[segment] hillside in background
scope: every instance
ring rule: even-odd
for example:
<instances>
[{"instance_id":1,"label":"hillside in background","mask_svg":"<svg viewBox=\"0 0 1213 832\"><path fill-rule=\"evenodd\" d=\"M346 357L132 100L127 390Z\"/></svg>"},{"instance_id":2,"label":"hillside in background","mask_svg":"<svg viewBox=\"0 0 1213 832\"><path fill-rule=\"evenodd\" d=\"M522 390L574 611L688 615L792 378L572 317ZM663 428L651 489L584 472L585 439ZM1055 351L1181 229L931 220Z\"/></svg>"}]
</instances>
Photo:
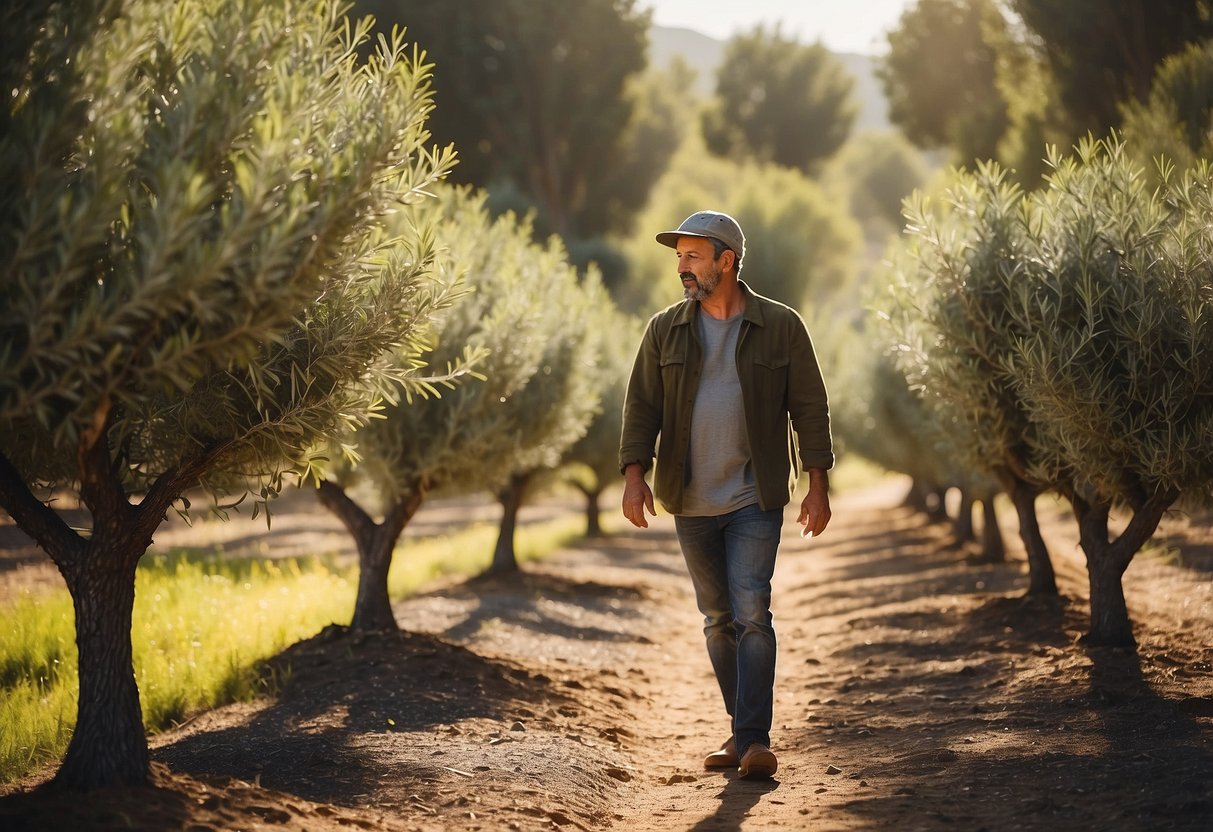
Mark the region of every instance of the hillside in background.
<instances>
[{"instance_id":1,"label":"hillside in background","mask_svg":"<svg viewBox=\"0 0 1213 832\"><path fill-rule=\"evenodd\" d=\"M676 55L698 71L696 92L706 96L711 95L715 85L715 73L722 59L726 43L690 29L655 26L651 28L650 63L654 68L665 68ZM837 56L856 79L855 94L859 107L854 131L891 129L886 101L878 79L875 74L876 60L870 56L837 52Z\"/></svg>"}]
</instances>

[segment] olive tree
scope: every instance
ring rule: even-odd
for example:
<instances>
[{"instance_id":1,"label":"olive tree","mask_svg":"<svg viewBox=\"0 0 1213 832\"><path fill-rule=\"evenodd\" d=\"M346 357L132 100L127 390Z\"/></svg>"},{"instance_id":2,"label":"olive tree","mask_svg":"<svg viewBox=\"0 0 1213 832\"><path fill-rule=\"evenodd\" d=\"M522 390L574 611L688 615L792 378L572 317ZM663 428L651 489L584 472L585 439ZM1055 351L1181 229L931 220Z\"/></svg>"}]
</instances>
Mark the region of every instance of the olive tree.
<instances>
[{"instance_id":1,"label":"olive tree","mask_svg":"<svg viewBox=\"0 0 1213 832\"><path fill-rule=\"evenodd\" d=\"M584 435L592 418L600 409L601 390L604 382L602 362L602 340L619 336L602 328L605 318L601 313L614 309L596 271L592 270L580 279L571 268L548 276L543 288L541 329L547 336L537 374L508 402L506 437L513 442L512 452L501 461L506 483L496 492L503 511L490 571L497 573L516 571L515 533L519 511L536 479L545 473L554 472L573 443Z\"/></svg>"},{"instance_id":2,"label":"olive tree","mask_svg":"<svg viewBox=\"0 0 1213 832\"><path fill-rule=\"evenodd\" d=\"M491 220L483 193L462 188L441 190L437 269L447 283L459 279L469 292L441 315L435 325L428 361L435 367L474 358L479 380L467 380L452 389L387 408L380 417L341 441L354 447L355 458L344 457L319 484L320 501L336 514L355 538L361 564L352 628L366 630L396 628L388 591L388 575L400 535L426 498L435 493L497 492L505 486L519 450L518 427L530 419L548 418L524 405L527 386L566 383L561 374L573 369L568 362L557 365L549 355L552 340L567 338L565 325L553 313L574 294L577 278L556 241L544 247L532 242L530 225L509 213ZM567 322L570 328L579 320L574 313Z\"/></svg>"},{"instance_id":3,"label":"olive tree","mask_svg":"<svg viewBox=\"0 0 1213 832\"><path fill-rule=\"evenodd\" d=\"M584 435L570 448L565 457L567 479L586 497L587 537L599 537L603 533L600 515L600 498L604 490L620 480L618 451L622 428L623 405L628 377L642 334L642 326L638 318L621 313L612 306L603 306L595 317L595 327L602 333L600 361L600 408L589 424Z\"/></svg>"},{"instance_id":4,"label":"olive tree","mask_svg":"<svg viewBox=\"0 0 1213 832\"><path fill-rule=\"evenodd\" d=\"M1207 499L1213 479L1213 401L1208 394L1213 372L1213 302L1209 292L1213 269L1209 216L1213 213L1213 168L1204 163L1182 180L1163 169L1161 189L1152 188L1121 142L1086 140L1067 158L1051 152L1049 162L1054 171L1043 189L1030 197L1026 221L1034 243L1027 255L1008 308L1018 337L1008 364L1017 381L1017 389L1052 453L1038 461L1037 472L1069 471L1073 484L1071 497L1089 573L1091 616L1088 643L1124 645L1134 642L1121 579L1136 552L1149 540L1164 514L1178 498ZM1129 515L1117 534L1109 524L1111 512L1120 507Z\"/></svg>"},{"instance_id":5,"label":"olive tree","mask_svg":"<svg viewBox=\"0 0 1213 832\"><path fill-rule=\"evenodd\" d=\"M1051 560L1037 522L1035 499L1043 490L1067 488L1065 470L1043 471L1038 463L1048 456L1037 426L1007 365L1018 339L1031 334L1016 325L1013 308L1016 293L1022 289L1023 260L1033 230L1025 224L1022 190L995 165L979 164L976 172L956 171L943 191L933 200L918 193L908 201L906 213L908 237L905 255L897 259L888 293L876 306L891 325L900 346L897 355L910 383L922 390L957 454L969 468L997 478L1015 506L1029 567L1029 595L1055 595L1057 591Z\"/></svg>"},{"instance_id":6,"label":"olive tree","mask_svg":"<svg viewBox=\"0 0 1213 832\"><path fill-rule=\"evenodd\" d=\"M450 152L427 149L428 67L395 36L364 63L355 54L366 25L348 26L337 3L133 0L19 4L6 20L21 19L5 61L0 152L0 373L0 506L49 554L66 581L76 612L80 689L76 727L55 782L71 789L146 782L149 756L132 662L131 623L136 565L168 511L183 507L186 489L272 497L290 472L308 470L321 437L365 421L376 403L393 399L417 367L387 365L386 354L417 354L421 331L446 291L428 278L429 235L423 224L398 236L384 232L379 218L395 204L417 201L452 164ZM92 517L86 530L70 528L45 500L72 491Z\"/></svg>"},{"instance_id":7,"label":"olive tree","mask_svg":"<svg viewBox=\"0 0 1213 832\"><path fill-rule=\"evenodd\" d=\"M925 390L936 390L958 418L974 420L975 458L1004 467L1029 486L1054 488L1067 496L1073 506L1089 574L1091 617L1086 643L1126 645L1134 642L1121 579L1129 564L1177 498L1206 499L1213 481L1213 404L1206 393L1213 370L1210 326L1210 235L1207 219L1213 207L1213 169L1203 164L1182 180L1163 165L1160 189L1153 189L1120 142L1087 140L1068 158L1051 151L1048 160L1053 171L1039 191L1023 196L994 165L958 178L946 208L913 219L927 283L911 291L920 307L916 352ZM1115 510L1127 513L1118 533L1110 521Z\"/></svg>"}]
</instances>

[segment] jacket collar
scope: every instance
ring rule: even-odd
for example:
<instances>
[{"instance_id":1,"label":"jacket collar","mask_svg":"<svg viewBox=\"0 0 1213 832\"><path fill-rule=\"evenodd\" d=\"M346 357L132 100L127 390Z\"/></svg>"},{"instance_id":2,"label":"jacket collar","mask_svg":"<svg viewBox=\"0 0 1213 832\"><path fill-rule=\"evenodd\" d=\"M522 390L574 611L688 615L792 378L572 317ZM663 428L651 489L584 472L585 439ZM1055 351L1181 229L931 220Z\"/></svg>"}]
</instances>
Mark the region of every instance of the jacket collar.
<instances>
[{"instance_id":1,"label":"jacket collar","mask_svg":"<svg viewBox=\"0 0 1213 832\"><path fill-rule=\"evenodd\" d=\"M756 293L742 280L738 279L739 286L746 299L745 308L743 312L743 320L757 326L762 326L764 322L762 304L766 299ZM680 305L673 321L673 325L688 325L695 320L700 305L699 301L685 300Z\"/></svg>"}]
</instances>

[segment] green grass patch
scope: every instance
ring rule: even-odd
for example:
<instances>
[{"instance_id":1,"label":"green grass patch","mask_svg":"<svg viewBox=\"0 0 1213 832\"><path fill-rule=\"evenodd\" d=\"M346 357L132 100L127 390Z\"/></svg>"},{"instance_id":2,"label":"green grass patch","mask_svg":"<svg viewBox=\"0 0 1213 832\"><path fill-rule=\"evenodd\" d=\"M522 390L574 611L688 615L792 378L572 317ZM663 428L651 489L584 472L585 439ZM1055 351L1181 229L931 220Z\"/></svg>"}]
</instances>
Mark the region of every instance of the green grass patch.
<instances>
[{"instance_id":1,"label":"green grass patch","mask_svg":"<svg viewBox=\"0 0 1213 832\"><path fill-rule=\"evenodd\" d=\"M176 553L144 557L137 572L132 631L135 670L147 730L160 731L196 712L266 692L259 665L297 641L310 637L331 623L347 623L352 613L357 580L357 566L321 556L283 560L241 559ZM74 726L78 691L74 615L67 589L20 597L0 608L5 627L0 628L0 782L8 783L62 757ZM393 598L405 597L439 576L478 574L489 565L497 534L496 525L479 524L447 536L402 541L394 555L388 586ZM585 519L577 515L520 527L515 540L519 561L534 560L582 536Z\"/></svg>"}]
</instances>

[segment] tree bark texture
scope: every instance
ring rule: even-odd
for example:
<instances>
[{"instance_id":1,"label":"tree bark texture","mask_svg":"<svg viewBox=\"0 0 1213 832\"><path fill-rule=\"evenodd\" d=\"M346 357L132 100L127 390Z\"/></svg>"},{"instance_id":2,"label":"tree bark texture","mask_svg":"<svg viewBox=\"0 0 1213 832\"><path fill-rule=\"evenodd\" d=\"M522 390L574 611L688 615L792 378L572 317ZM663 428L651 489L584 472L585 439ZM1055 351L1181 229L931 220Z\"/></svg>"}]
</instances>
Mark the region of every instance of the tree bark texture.
<instances>
[{"instance_id":1,"label":"tree bark texture","mask_svg":"<svg viewBox=\"0 0 1213 832\"><path fill-rule=\"evenodd\" d=\"M149 773L149 757L132 657L131 632L136 565L151 543L153 534L173 502L210 462L213 448L161 475L136 506L132 504L116 472L108 442L109 403L103 400L96 422L83 432L77 454L80 498L91 514L92 531L84 537L69 527L59 515L36 498L6 458L0 455L0 503L50 557L63 576L74 604L79 684L76 725L53 786L74 790L147 784Z\"/></svg>"},{"instance_id":2,"label":"tree bark texture","mask_svg":"<svg viewBox=\"0 0 1213 832\"><path fill-rule=\"evenodd\" d=\"M388 577L396 544L401 534L424 500L425 489L419 484L390 506L382 522L377 523L335 483L323 481L318 489L318 496L322 504L338 517L354 537L359 556L359 578L354 610L350 625L351 629L363 631L394 630L398 628L392 607L388 586Z\"/></svg>"},{"instance_id":3,"label":"tree bark texture","mask_svg":"<svg viewBox=\"0 0 1213 832\"><path fill-rule=\"evenodd\" d=\"M93 550L85 561L70 571L68 582L75 612L78 655L79 691L77 722L63 762L54 780L55 786L75 790L87 790L103 786L147 784L149 769L148 745L143 725L138 689L133 670L131 631L136 564L142 552L127 551Z\"/></svg>"},{"instance_id":4,"label":"tree bark texture","mask_svg":"<svg viewBox=\"0 0 1213 832\"><path fill-rule=\"evenodd\" d=\"M1080 543L1086 557L1090 594L1090 629L1081 642L1090 646L1111 646L1132 647L1136 645L1123 588L1123 575L1137 551L1150 539L1166 511L1179 495L1165 492L1150 497L1136 507L1127 526L1115 540L1110 539L1109 530L1110 503L1090 501L1078 496L1071 497L1080 533Z\"/></svg>"}]
</instances>

